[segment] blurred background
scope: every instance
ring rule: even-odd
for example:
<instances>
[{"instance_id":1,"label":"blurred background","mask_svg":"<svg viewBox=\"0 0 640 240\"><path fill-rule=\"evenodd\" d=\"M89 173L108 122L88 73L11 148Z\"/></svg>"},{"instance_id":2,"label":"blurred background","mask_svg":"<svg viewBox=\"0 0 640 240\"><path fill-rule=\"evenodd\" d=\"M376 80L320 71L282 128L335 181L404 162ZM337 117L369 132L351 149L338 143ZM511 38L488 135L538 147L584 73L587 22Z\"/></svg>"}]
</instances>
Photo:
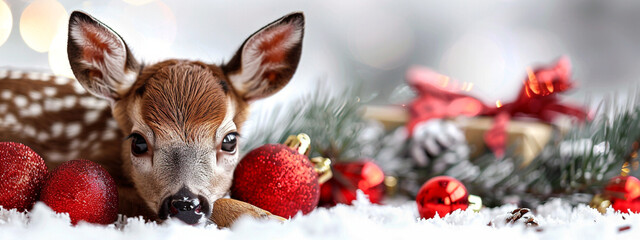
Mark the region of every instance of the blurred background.
<instances>
[{"instance_id":1,"label":"blurred background","mask_svg":"<svg viewBox=\"0 0 640 240\"><path fill-rule=\"evenodd\" d=\"M640 108L625 102L625 98L638 96L640 69L640 0L449 0L445 1L427 0L404 1L390 0L289 0L203 1L171 0L0 0L0 68L42 71L72 77L66 54L67 17L74 10L82 10L99 19L121 35L137 59L149 64L168 58L184 58L219 64L230 59L245 39L263 26L293 11L305 11L306 27L301 61L293 80L281 91L272 97L257 102L244 128L249 129L245 149L252 149L265 143L283 142L289 134L308 133L314 141L315 156L331 157L335 167L354 160L365 162L361 157L372 157L388 176L398 176L394 184L409 194L417 193L420 185L432 176L447 175L460 179L492 205L531 199L530 207L554 194L596 193L614 176L619 175L624 162L634 164L637 177ZM585 126L568 122L566 128L577 127L568 134L555 126L536 126L540 121L526 122L516 130L505 130L515 142L508 145L533 148L525 166L517 161L526 155L513 151L504 158L487 149L486 132L492 132L497 121L471 122L466 126L457 126L437 118L425 120L418 134L409 135L404 127L386 133L381 124L366 121L359 115L362 103L378 105L406 103L412 99L411 91L405 84L406 70L415 65L428 67L455 80L451 82L489 105L514 101L527 77L527 69L551 65L563 54L571 59L576 88L557 101L567 103L596 105L603 99L618 98L619 102L611 101L609 106L631 108L628 112L610 113L611 118L601 117ZM439 139L454 136L457 130L465 131L465 141L442 143ZM406 112L390 112L387 107L379 116L402 116ZM437 103L421 106L426 116ZM341 90L345 87L355 87L359 92ZM493 136L490 140L507 138L504 134ZM480 155L469 155L470 150L480 150ZM552 103L555 96L546 95L545 99ZM469 131L475 131L475 138L469 137Z\"/></svg>"},{"instance_id":2,"label":"blurred background","mask_svg":"<svg viewBox=\"0 0 640 240\"><path fill-rule=\"evenodd\" d=\"M569 99L581 104L587 97L593 102L606 95L627 95L631 85L635 90L640 72L640 40L640 1L558 0L454 0L444 1L426 0L406 1L384 0L334 0L312 1L287 0L271 1L256 0L242 1L128 0L0 0L0 67L47 71L57 74L71 76L66 57L66 21L71 11L79 9L91 14L110 26L123 37L137 58L148 63L168 58L186 58L218 63L229 59L246 37L266 24L292 11L305 11L307 23L302 58L297 72L291 84L269 101L281 101L314 89L318 83L337 88L361 81L363 94L375 95L372 102L380 104L388 103L393 91L403 83L406 69L413 65L423 65L463 82L472 83L471 94L489 103L497 100L508 101L515 98L526 75L526 68L550 63L563 54L571 58L578 88L569 94Z\"/></svg>"}]
</instances>

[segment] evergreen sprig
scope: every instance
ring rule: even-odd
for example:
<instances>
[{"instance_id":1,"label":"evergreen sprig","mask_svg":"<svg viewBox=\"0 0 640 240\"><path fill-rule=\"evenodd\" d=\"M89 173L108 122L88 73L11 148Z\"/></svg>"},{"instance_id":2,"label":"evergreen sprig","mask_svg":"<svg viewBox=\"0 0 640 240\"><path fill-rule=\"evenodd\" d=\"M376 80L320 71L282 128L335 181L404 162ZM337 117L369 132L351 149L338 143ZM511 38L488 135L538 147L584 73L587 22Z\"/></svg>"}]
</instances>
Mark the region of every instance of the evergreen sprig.
<instances>
[{"instance_id":1,"label":"evergreen sprig","mask_svg":"<svg viewBox=\"0 0 640 240\"><path fill-rule=\"evenodd\" d=\"M347 161L356 160L363 157L363 153L374 149L383 134L381 126L378 131L371 129L371 122L362 118L361 108L367 100L359 97L355 88L349 88L334 94L327 87L318 87L317 91L303 96L294 102L299 104L287 106L283 105L278 107L280 114L273 114L265 116L254 130L249 144L245 149L253 149L266 143L283 143L289 135L296 135L300 133L307 133L311 139L310 157L321 156L329 158L335 161Z\"/></svg>"}]
</instances>

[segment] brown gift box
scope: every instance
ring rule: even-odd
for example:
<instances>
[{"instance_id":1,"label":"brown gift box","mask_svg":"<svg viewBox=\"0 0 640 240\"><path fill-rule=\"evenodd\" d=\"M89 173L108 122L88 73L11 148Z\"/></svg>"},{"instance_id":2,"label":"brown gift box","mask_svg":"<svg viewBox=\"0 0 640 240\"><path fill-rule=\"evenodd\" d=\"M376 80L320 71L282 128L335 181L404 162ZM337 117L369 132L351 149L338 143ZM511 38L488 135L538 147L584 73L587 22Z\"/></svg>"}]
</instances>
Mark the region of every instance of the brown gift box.
<instances>
[{"instance_id":1,"label":"brown gift box","mask_svg":"<svg viewBox=\"0 0 640 240\"><path fill-rule=\"evenodd\" d=\"M540 122L533 120L529 121L523 120L515 120L511 119L506 126L507 138L507 148L511 147L515 147L515 156L521 156L523 161L519 167L527 166L542 150L551 138L553 133L553 129L551 125L546 123ZM476 117L466 119L460 118L455 120L456 124L464 131L467 141L471 149L470 158L476 158L486 151L484 140L484 135L493 125L493 117Z\"/></svg>"}]
</instances>

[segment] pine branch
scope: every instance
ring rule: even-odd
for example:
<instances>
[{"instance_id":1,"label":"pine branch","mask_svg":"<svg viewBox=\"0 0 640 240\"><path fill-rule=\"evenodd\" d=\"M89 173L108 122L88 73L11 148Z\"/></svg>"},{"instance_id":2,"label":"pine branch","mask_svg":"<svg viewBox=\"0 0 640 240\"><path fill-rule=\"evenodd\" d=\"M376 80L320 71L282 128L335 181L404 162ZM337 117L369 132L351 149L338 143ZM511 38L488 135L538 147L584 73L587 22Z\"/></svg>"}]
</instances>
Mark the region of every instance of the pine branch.
<instances>
[{"instance_id":1,"label":"pine branch","mask_svg":"<svg viewBox=\"0 0 640 240\"><path fill-rule=\"evenodd\" d=\"M309 94L294 102L305 103L287 107L283 106L278 107L282 115L276 114L265 116L261 122L253 131L249 145L244 149L252 149L267 143L282 143L290 135L305 133L309 135L311 139L310 156L321 156L330 158L334 161L348 161L372 156L362 150L373 148L370 146L378 144L379 139L383 136L382 127L379 127L380 131L367 139L365 131L370 131L372 122L362 119L361 108L365 102L358 95L357 88L348 88L336 94L331 93L336 91L324 87L318 87L316 92Z\"/></svg>"}]
</instances>

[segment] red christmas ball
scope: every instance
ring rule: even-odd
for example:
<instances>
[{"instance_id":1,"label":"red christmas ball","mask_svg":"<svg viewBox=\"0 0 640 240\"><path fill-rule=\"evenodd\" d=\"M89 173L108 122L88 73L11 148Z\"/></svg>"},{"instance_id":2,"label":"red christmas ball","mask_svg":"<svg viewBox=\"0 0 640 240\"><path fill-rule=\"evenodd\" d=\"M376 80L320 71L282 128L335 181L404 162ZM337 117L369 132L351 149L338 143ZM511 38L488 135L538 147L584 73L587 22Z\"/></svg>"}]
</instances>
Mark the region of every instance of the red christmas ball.
<instances>
[{"instance_id":1,"label":"red christmas ball","mask_svg":"<svg viewBox=\"0 0 640 240\"><path fill-rule=\"evenodd\" d=\"M96 163L86 160L74 160L63 163L59 166L48 175L42 190L41 196L41 200L55 211L61 213L68 213L73 224L77 224L80 221L103 224L111 224L116 220L118 208L118 195L117 188L113 179L105 169Z\"/></svg>"},{"instance_id":2,"label":"red christmas ball","mask_svg":"<svg viewBox=\"0 0 640 240\"><path fill-rule=\"evenodd\" d=\"M614 210L619 211L626 213L632 212L636 213L640 212L640 180L632 176L619 176L611 179L605 188L604 193L610 199L611 205Z\"/></svg>"},{"instance_id":3,"label":"red christmas ball","mask_svg":"<svg viewBox=\"0 0 640 240\"><path fill-rule=\"evenodd\" d=\"M469 205L469 195L467 190L463 184L454 178L446 176L439 176L431 179L424 184L419 191L416 200L418 207L419 213L422 218L433 218L437 212L440 217L459 209L466 210Z\"/></svg>"},{"instance_id":4,"label":"red christmas ball","mask_svg":"<svg viewBox=\"0 0 640 240\"><path fill-rule=\"evenodd\" d=\"M246 155L239 163L234 173L233 184L231 188L231 197L254 205L281 217L290 218L300 211L304 214L311 212L318 205L319 193L318 176L308 158L289 147L281 144L267 144L253 150Z\"/></svg>"},{"instance_id":5,"label":"red christmas ball","mask_svg":"<svg viewBox=\"0 0 640 240\"><path fill-rule=\"evenodd\" d=\"M23 211L31 208L34 203L38 198L42 184L47 173L47 167L41 157L31 149L23 144L10 142L0 142L0 206L6 209L16 209Z\"/></svg>"},{"instance_id":6,"label":"red christmas ball","mask_svg":"<svg viewBox=\"0 0 640 240\"><path fill-rule=\"evenodd\" d=\"M373 203L380 203L384 195L384 185L382 184L384 180L384 172L373 162L365 160L365 161L350 162L344 163L337 163L333 164L333 177L327 182L321 185L320 206L334 206L339 203L345 204L349 204L356 199L356 190L360 190L369 197L369 201Z\"/></svg>"}]
</instances>

